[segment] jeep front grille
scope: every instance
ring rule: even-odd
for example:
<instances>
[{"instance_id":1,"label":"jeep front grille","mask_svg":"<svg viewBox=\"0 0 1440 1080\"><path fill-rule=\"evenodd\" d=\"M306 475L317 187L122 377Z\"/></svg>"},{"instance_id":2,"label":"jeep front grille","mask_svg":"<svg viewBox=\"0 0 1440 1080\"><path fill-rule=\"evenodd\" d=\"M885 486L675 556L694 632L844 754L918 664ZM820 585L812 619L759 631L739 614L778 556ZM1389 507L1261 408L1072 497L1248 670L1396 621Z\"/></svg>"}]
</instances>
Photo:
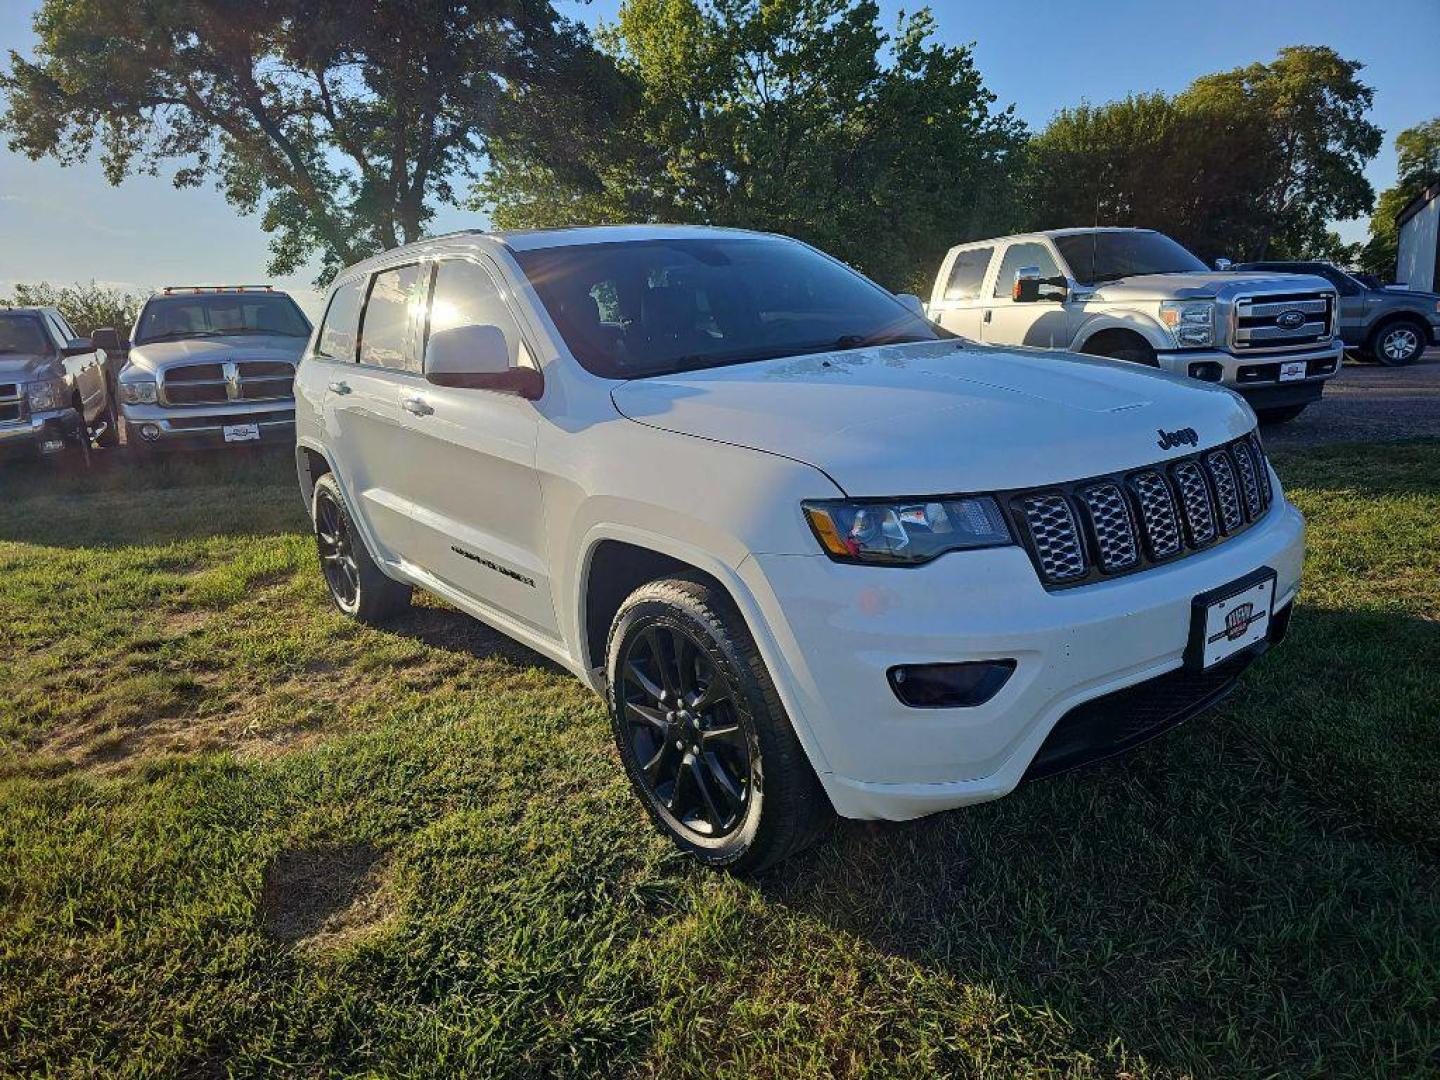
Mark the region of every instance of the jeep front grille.
<instances>
[{"instance_id":1,"label":"jeep front grille","mask_svg":"<svg viewBox=\"0 0 1440 1080\"><path fill-rule=\"evenodd\" d=\"M1231 340L1233 350L1238 353L1277 351L1308 347L1327 340L1332 336L1335 297L1332 293L1306 292L1300 293L1255 295L1239 298L1235 304Z\"/></svg>"},{"instance_id":2,"label":"jeep front grille","mask_svg":"<svg viewBox=\"0 0 1440 1080\"><path fill-rule=\"evenodd\" d=\"M1022 540L1046 588L1064 588L1130 573L1202 550L1246 530L1266 513L1273 497L1265 458L1257 436L1252 434L1203 453L1110 476L1094 477L1054 487L1005 493L1000 497L1018 528Z\"/></svg>"},{"instance_id":3,"label":"jeep front grille","mask_svg":"<svg viewBox=\"0 0 1440 1080\"><path fill-rule=\"evenodd\" d=\"M294 365L285 361L249 361L182 365L162 370L160 374L160 400L162 404L174 406L281 400L293 398Z\"/></svg>"}]
</instances>

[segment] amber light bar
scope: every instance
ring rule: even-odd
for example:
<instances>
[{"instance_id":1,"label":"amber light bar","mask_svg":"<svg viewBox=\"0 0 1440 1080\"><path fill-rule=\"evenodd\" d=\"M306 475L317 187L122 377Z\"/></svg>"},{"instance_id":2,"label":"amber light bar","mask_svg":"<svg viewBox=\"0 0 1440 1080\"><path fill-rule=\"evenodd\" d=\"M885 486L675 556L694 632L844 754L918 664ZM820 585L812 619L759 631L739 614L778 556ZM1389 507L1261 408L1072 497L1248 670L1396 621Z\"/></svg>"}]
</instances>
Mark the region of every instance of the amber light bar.
<instances>
[{"instance_id":1,"label":"amber light bar","mask_svg":"<svg viewBox=\"0 0 1440 1080\"><path fill-rule=\"evenodd\" d=\"M274 292L274 286L269 284L257 285L216 286L194 285L175 285L162 287L162 295L172 295L182 293L198 294L203 293L219 293Z\"/></svg>"}]
</instances>

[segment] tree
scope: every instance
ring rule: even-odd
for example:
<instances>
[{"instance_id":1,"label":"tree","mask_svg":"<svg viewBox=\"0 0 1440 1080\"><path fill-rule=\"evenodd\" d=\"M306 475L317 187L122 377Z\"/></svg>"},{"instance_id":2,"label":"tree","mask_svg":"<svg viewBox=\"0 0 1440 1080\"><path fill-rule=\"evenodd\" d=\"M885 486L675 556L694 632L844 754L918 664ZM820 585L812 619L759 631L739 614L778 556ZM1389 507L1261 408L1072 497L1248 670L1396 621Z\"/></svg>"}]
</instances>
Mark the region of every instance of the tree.
<instances>
[{"instance_id":1,"label":"tree","mask_svg":"<svg viewBox=\"0 0 1440 1080\"><path fill-rule=\"evenodd\" d=\"M892 37L880 30L878 6L867 0L625 0L615 24L602 29L598 40L640 92L639 107L618 126L587 139L587 175L598 183L568 182L523 147L501 139L492 151L492 168L476 191L476 205L488 209L497 224L508 227L626 221L702 223L779 231L814 243L895 288L928 278L951 243L1008 229L1013 173L1024 131L1009 109L997 111L967 48L939 45L929 10L901 18Z\"/></svg>"},{"instance_id":2,"label":"tree","mask_svg":"<svg viewBox=\"0 0 1440 1080\"><path fill-rule=\"evenodd\" d=\"M565 149L580 120L607 116L623 101L613 66L596 52L584 27L558 16L548 0L278 0L238 4L225 0L44 0L35 18L35 60L10 52L10 71L0 73L6 107L0 121L15 151L71 164L98 150L110 183L172 162L176 186L195 186L211 178L241 212L263 211L262 226L272 236L270 273L290 274L318 249L324 282L339 266L420 236L438 201L453 202L455 180L475 176L488 140L501 137L569 178L577 165Z\"/></svg>"},{"instance_id":3,"label":"tree","mask_svg":"<svg viewBox=\"0 0 1440 1080\"><path fill-rule=\"evenodd\" d=\"M1203 77L1174 98L1159 94L1135 96L1120 102L1062 110L1030 146L1030 217L1038 227L1100 223L1154 227L1166 231L1207 259L1223 255L1239 259L1301 257L1335 251L1337 240L1327 227L1330 220L1353 218L1367 211L1374 194L1361 170L1379 149L1380 130L1364 118L1374 93L1356 78L1361 66L1325 48L1293 47L1282 50L1276 61Z\"/></svg>"},{"instance_id":4,"label":"tree","mask_svg":"<svg viewBox=\"0 0 1440 1080\"><path fill-rule=\"evenodd\" d=\"M69 286L55 286L43 281L37 284L16 284L12 298L0 298L0 307L53 307L59 310L81 335L88 336L97 328L114 328L128 333L146 294L98 285L94 280Z\"/></svg>"},{"instance_id":5,"label":"tree","mask_svg":"<svg viewBox=\"0 0 1440 1080\"><path fill-rule=\"evenodd\" d=\"M1370 222L1369 239L1360 256L1361 267L1366 271L1386 277L1394 277L1398 256L1398 232L1396 217L1408 202L1440 177L1440 116L1405 130L1394 139L1397 156L1397 183L1380 194Z\"/></svg>"}]
</instances>

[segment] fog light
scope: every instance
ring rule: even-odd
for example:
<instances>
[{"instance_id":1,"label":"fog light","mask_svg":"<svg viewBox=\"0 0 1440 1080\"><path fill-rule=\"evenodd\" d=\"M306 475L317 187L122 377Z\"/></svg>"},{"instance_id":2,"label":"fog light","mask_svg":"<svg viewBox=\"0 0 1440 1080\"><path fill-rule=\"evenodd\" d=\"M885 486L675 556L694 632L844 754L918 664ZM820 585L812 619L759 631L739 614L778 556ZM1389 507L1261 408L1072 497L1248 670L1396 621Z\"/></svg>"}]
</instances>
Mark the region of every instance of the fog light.
<instances>
[{"instance_id":1,"label":"fog light","mask_svg":"<svg viewBox=\"0 0 1440 1080\"><path fill-rule=\"evenodd\" d=\"M159 439L161 432L160 428L155 423L146 423L140 426L141 437L146 441L153 442Z\"/></svg>"},{"instance_id":2,"label":"fog light","mask_svg":"<svg viewBox=\"0 0 1440 1080\"><path fill-rule=\"evenodd\" d=\"M1014 658L974 662L899 666L888 669L887 678L896 697L905 705L918 708L939 708L972 707L984 704L993 698L1008 680L1017 666Z\"/></svg>"},{"instance_id":3,"label":"fog light","mask_svg":"<svg viewBox=\"0 0 1440 1080\"><path fill-rule=\"evenodd\" d=\"M1220 363L1212 361L1192 362L1187 369L1190 377L1205 381L1220 382L1223 376L1223 369Z\"/></svg>"}]
</instances>

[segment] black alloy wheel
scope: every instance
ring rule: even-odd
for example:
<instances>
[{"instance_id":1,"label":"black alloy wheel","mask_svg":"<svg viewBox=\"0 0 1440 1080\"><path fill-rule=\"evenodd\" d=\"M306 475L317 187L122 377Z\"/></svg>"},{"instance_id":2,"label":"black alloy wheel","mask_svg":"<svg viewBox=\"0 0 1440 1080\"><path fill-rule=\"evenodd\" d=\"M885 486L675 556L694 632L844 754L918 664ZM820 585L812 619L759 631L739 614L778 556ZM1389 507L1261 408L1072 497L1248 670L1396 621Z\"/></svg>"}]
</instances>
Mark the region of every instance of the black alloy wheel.
<instances>
[{"instance_id":1,"label":"black alloy wheel","mask_svg":"<svg viewBox=\"0 0 1440 1080\"><path fill-rule=\"evenodd\" d=\"M315 502L316 513L315 528L316 542L324 576L337 606L347 613L354 612L359 605L360 578L348 522L338 503L329 490L317 490Z\"/></svg>"},{"instance_id":2,"label":"black alloy wheel","mask_svg":"<svg viewBox=\"0 0 1440 1080\"><path fill-rule=\"evenodd\" d=\"M737 705L736 691L699 642L681 626L658 620L629 641L621 662L618 701L622 708L628 746L640 768L640 781L671 828L710 841L731 834L742 822L756 782L752 736Z\"/></svg>"}]
</instances>

